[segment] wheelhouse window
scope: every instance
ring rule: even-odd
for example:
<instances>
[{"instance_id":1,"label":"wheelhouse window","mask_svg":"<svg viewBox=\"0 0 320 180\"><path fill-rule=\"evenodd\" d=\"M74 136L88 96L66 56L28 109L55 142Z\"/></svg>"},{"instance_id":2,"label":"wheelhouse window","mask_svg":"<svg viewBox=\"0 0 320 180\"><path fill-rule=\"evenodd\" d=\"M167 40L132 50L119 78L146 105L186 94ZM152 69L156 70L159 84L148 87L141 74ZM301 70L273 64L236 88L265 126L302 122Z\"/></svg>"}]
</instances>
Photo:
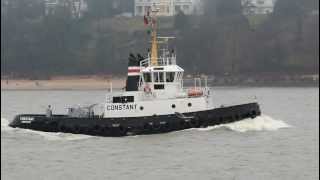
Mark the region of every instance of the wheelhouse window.
<instances>
[{"instance_id":1,"label":"wheelhouse window","mask_svg":"<svg viewBox=\"0 0 320 180\"><path fill-rule=\"evenodd\" d=\"M164 82L164 72L159 72L159 78L160 82Z\"/></svg>"},{"instance_id":2,"label":"wheelhouse window","mask_svg":"<svg viewBox=\"0 0 320 180\"><path fill-rule=\"evenodd\" d=\"M158 89L156 90L160 89L164 89L164 84L155 84L154 87L154 89Z\"/></svg>"},{"instance_id":3,"label":"wheelhouse window","mask_svg":"<svg viewBox=\"0 0 320 180\"><path fill-rule=\"evenodd\" d=\"M144 81L147 82L151 82L151 74L149 73L143 73Z\"/></svg>"},{"instance_id":4,"label":"wheelhouse window","mask_svg":"<svg viewBox=\"0 0 320 180\"><path fill-rule=\"evenodd\" d=\"M177 72L176 77L176 81L180 81L182 78L182 72Z\"/></svg>"},{"instance_id":5,"label":"wheelhouse window","mask_svg":"<svg viewBox=\"0 0 320 180\"><path fill-rule=\"evenodd\" d=\"M174 80L175 72L167 72L166 75L166 82L173 82Z\"/></svg>"},{"instance_id":6,"label":"wheelhouse window","mask_svg":"<svg viewBox=\"0 0 320 180\"><path fill-rule=\"evenodd\" d=\"M153 75L154 82L159 82L159 77L158 72L154 72Z\"/></svg>"},{"instance_id":7,"label":"wheelhouse window","mask_svg":"<svg viewBox=\"0 0 320 180\"><path fill-rule=\"evenodd\" d=\"M153 74L153 78L155 83L164 82L164 72L154 72Z\"/></svg>"},{"instance_id":8,"label":"wheelhouse window","mask_svg":"<svg viewBox=\"0 0 320 180\"><path fill-rule=\"evenodd\" d=\"M155 67L154 70L164 70L164 68L160 67Z\"/></svg>"},{"instance_id":9,"label":"wheelhouse window","mask_svg":"<svg viewBox=\"0 0 320 180\"><path fill-rule=\"evenodd\" d=\"M177 72L176 75L176 82L180 82L182 80L183 72Z\"/></svg>"}]
</instances>

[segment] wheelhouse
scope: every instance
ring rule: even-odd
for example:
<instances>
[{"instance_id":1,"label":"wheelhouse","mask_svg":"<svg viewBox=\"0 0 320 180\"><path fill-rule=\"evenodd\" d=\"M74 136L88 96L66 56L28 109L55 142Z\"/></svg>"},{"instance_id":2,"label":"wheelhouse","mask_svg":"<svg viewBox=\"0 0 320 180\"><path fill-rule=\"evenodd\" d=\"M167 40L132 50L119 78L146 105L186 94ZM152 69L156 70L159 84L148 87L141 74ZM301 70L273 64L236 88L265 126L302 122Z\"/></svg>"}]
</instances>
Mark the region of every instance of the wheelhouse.
<instances>
[{"instance_id":1,"label":"wheelhouse","mask_svg":"<svg viewBox=\"0 0 320 180\"><path fill-rule=\"evenodd\" d=\"M140 75L139 86L139 90L141 90L145 88L146 87L151 89L152 90L167 90L167 88L173 87L180 88L182 87L184 70L178 66L176 65L167 65L165 66L151 66L143 68L140 69L142 69Z\"/></svg>"}]
</instances>

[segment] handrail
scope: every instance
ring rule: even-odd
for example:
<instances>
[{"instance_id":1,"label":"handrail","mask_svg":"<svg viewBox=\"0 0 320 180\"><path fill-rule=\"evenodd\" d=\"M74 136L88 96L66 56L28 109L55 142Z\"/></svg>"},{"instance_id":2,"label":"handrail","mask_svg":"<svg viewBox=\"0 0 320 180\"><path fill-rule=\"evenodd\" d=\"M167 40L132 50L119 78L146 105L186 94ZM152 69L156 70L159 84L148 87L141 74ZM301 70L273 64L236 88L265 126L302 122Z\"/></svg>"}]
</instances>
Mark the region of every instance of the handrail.
<instances>
[{"instance_id":1,"label":"handrail","mask_svg":"<svg viewBox=\"0 0 320 180\"><path fill-rule=\"evenodd\" d=\"M176 57L174 56L170 56L172 57L161 57L156 59L158 66L174 65L176 65ZM140 67L147 67L151 66L151 58L147 58L143 60L140 63Z\"/></svg>"}]
</instances>

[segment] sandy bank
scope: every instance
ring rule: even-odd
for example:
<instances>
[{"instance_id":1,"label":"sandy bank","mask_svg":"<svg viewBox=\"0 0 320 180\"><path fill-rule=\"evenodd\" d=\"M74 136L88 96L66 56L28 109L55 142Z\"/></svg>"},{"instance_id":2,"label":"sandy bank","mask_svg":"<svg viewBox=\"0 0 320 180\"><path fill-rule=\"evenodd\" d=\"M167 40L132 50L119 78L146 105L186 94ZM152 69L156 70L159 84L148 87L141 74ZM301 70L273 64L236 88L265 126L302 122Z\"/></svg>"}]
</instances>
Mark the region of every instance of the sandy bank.
<instances>
[{"instance_id":1,"label":"sandy bank","mask_svg":"<svg viewBox=\"0 0 320 180\"><path fill-rule=\"evenodd\" d=\"M1 90L105 90L109 89L111 84L114 89L120 89L125 87L125 83L126 77L93 76L61 76L59 77L54 77L49 80L37 80L15 79L10 79L6 80L4 77L1 81ZM209 78L208 81L209 86L228 86L265 87L286 87L290 86L295 87L319 87L319 80L318 76L311 76L285 77L270 78L262 77L252 78L254 77L239 77L235 78L221 77ZM192 78L188 77L184 79L184 86L193 86L194 82Z\"/></svg>"},{"instance_id":2,"label":"sandy bank","mask_svg":"<svg viewBox=\"0 0 320 180\"><path fill-rule=\"evenodd\" d=\"M9 80L1 80L1 90L96 90L109 89L111 83L112 83L112 87L117 89L125 87L125 79L123 78L112 79L96 78L55 78L57 79L45 80Z\"/></svg>"}]
</instances>

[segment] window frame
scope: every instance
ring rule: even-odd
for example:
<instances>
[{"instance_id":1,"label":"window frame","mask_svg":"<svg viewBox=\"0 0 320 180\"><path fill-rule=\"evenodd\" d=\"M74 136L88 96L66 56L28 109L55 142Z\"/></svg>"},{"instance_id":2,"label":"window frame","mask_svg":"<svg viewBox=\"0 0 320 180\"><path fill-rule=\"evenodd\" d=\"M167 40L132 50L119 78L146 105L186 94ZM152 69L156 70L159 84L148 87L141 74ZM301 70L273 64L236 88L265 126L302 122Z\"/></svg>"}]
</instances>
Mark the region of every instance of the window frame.
<instances>
[{"instance_id":1,"label":"window frame","mask_svg":"<svg viewBox=\"0 0 320 180\"><path fill-rule=\"evenodd\" d=\"M144 72L143 74L143 78L144 82L149 83L153 82L152 81L152 76L150 72ZM150 75L148 76L145 75ZM149 82L148 80L149 78Z\"/></svg>"},{"instance_id":2,"label":"window frame","mask_svg":"<svg viewBox=\"0 0 320 180\"><path fill-rule=\"evenodd\" d=\"M166 74L165 80L166 78L166 83L171 83L175 81L175 77L177 72L173 71L169 72L164 73Z\"/></svg>"},{"instance_id":3,"label":"window frame","mask_svg":"<svg viewBox=\"0 0 320 180\"><path fill-rule=\"evenodd\" d=\"M112 103L133 103L134 101L134 96L113 96L112 99Z\"/></svg>"}]
</instances>

